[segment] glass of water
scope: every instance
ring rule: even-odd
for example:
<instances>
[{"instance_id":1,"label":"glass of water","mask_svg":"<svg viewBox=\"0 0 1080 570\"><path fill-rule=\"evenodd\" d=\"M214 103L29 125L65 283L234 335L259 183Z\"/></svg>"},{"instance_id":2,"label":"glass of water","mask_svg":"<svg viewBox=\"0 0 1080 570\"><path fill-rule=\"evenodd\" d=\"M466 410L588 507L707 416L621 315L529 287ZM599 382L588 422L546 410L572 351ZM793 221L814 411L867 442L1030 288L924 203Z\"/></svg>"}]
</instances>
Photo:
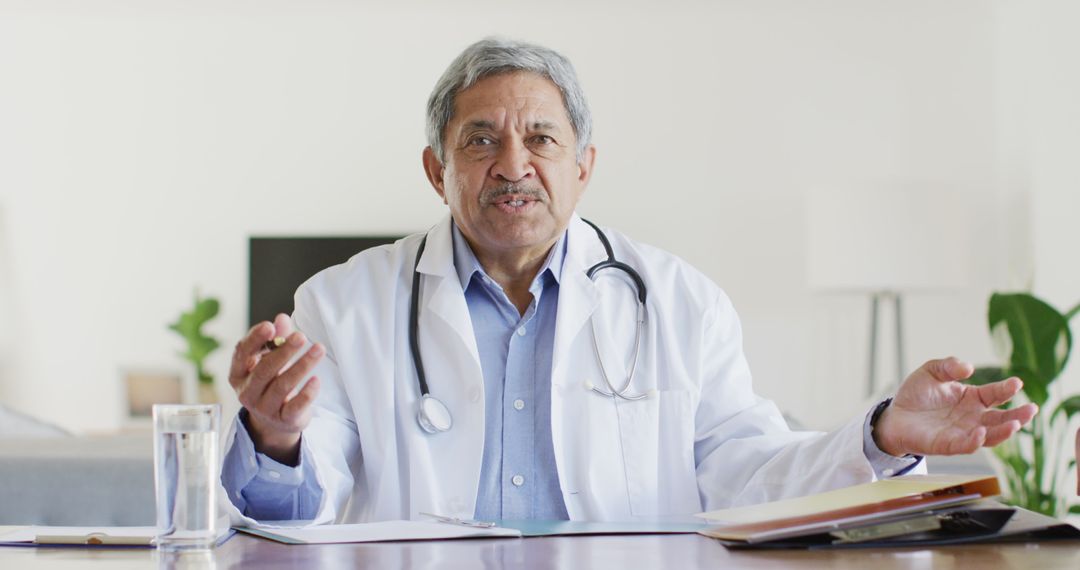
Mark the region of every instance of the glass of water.
<instances>
[{"instance_id":1,"label":"glass of water","mask_svg":"<svg viewBox=\"0 0 1080 570\"><path fill-rule=\"evenodd\" d=\"M159 549L178 550L211 548L215 543L217 532L217 513L218 431L220 420L220 405L153 405L157 533L155 541Z\"/></svg>"}]
</instances>

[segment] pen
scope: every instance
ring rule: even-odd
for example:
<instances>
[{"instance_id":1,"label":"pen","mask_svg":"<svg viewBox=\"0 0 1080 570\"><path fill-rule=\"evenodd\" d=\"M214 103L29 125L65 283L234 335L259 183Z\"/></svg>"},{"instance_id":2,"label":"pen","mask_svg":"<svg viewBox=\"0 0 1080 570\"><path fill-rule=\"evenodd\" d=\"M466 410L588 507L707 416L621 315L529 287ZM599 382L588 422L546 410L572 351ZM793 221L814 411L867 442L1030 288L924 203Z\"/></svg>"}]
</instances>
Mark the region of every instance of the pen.
<instances>
[{"instance_id":1,"label":"pen","mask_svg":"<svg viewBox=\"0 0 1080 570\"><path fill-rule=\"evenodd\" d=\"M267 351L272 351L280 347L286 343L286 339L279 336L267 341L263 346L263 349Z\"/></svg>"},{"instance_id":2,"label":"pen","mask_svg":"<svg viewBox=\"0 0 1080 570\"><path fill-rule=\"evenodd\" d=\"M426 516L433 518L438 522L476 528L491 528L495 527L495 522L480 521L450 517L430 513L420 512L419 515Z\"/></svg>"}]
</instances>

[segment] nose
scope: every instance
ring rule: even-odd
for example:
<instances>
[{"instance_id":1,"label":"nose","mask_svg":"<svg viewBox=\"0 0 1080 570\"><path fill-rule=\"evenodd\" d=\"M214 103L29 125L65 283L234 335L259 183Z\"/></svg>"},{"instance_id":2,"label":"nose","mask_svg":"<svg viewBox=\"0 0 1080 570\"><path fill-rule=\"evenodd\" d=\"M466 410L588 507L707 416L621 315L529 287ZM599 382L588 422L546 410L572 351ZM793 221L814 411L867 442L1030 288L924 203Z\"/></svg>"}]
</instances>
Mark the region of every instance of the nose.
<instances>
[{"instance_id":1,"label":"nose","mask_svg":"<svg viewBox=\"0 0 1080 570\"><path fill-rule=\"evenodd\" d=\"M501 181L516 182L535 176L535 170L532 163L532 155L527 147L519 141L515 141L501 145L496 155L494 164L491 169L491 176Z\"/></svg>"}]
</instances>

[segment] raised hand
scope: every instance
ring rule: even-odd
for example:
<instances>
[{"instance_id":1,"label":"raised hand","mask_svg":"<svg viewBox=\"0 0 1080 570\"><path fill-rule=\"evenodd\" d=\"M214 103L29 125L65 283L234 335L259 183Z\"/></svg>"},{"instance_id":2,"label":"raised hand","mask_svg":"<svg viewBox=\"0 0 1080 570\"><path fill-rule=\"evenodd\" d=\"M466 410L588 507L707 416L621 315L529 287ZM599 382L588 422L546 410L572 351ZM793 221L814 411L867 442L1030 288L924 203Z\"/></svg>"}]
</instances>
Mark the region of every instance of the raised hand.
<instances>
[{"instance_id":1,"label":"raised hand","mask_svg":"<svg viewBox=\"0 0 1080 570\"><path fill-rule=\"evenodd\" d=\"M929 361L909 376L900 387L892 403L879 418L874 430L874 439L880 449L892 455L951 455L972 453L983 446L992 447L1006 440L1034 417L1039 408L1031 403L1007 410L996 408L1011 399L1022 387L1021 379L1014 377L981 386L968 385L962 382L974 373L973 365L951 358Z\"/></svg>"},{"instance_id":2,"label":"raised hand","mask_svg":"<svg viewBox=\"0 0 1080 570\"><path fill-rule=\"evenodd\" d=\"M295 392L326 352L322 345L314 344L290 366L289 362L300 353L307 341L302 333L293 331L288 315L278 314L273 323L263 322L255 325L235 347L228 379L248 413L248 429L257 450L284 464L297 465L301 432L310 421L312 403L318 391L318 378L312 376L303 388ZM267 343L276 338L285 338L284 344L274 349L267 348Z\"/></svg>"}]
</instances>

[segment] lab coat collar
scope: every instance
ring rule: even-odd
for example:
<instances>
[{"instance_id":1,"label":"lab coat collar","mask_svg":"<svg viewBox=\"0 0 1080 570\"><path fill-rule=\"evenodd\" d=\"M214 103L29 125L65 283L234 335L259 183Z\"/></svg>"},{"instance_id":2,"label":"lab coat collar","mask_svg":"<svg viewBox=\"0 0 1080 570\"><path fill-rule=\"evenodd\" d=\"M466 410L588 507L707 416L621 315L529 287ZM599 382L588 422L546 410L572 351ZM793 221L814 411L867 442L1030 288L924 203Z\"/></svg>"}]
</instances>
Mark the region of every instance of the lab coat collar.
<instances>
[{"instance_id":1,"label":"lab coat collar","mask_svg":"<svg viewBox=\"0 0 1080 570\"><path fill-rule=\"evenodd\" d=\"M563 371L570 346L599 305L598 287L586 276L587 269L606 258L606 253L594 230L575 213L569 222L566 235L566 250L561 273L559 300L552 365L552 386L562 383L566 375ZM448 214L427 233L427 245L416 269L422 274L442 277L427 307L453 325L464 343L476 354L476 345L461 284L455 270L454 263L451 216Z\"/></svg>"}]
</instances>

